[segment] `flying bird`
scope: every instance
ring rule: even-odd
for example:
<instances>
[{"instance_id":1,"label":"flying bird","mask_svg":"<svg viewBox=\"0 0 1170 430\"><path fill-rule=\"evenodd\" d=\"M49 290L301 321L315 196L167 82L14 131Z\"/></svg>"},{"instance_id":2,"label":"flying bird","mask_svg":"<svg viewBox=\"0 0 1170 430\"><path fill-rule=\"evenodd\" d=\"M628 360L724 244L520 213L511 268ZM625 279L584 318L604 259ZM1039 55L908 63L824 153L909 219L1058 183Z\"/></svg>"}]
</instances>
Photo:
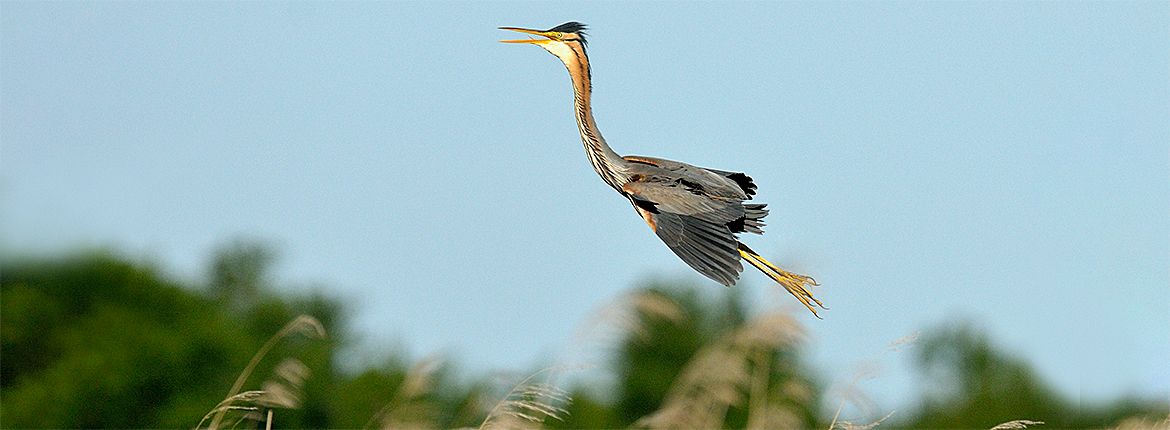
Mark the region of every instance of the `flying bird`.
<instances>
[{"instance_id":1,"label":"flying bird","mask_svg":"<svg viewBox=\"0 0 1170 430\"><path fill-rule=\"evenodd\" d=\"M577 22L569 22L546 30L506 27L500 29L529 34L539 38L500 41L505 43L530 44L539 46L560 59L567 68L574 90L573 111L589 161L602 180L628 200L646 223L671 250L694 270L726 286L734 285L743 269L740 260L746 261L783 287L819 318L815 306L826 309L807 287L817 285L813 278L781 269L738 240L738 233L761 234L768 211L763 203L746 203L756 192L757 187L751 178L743 173L703 168L680 162L643 156L620 156L608 145L598 129L591 110L591 71L586 49L586 26Z\"/></svg>"}]
</instances>

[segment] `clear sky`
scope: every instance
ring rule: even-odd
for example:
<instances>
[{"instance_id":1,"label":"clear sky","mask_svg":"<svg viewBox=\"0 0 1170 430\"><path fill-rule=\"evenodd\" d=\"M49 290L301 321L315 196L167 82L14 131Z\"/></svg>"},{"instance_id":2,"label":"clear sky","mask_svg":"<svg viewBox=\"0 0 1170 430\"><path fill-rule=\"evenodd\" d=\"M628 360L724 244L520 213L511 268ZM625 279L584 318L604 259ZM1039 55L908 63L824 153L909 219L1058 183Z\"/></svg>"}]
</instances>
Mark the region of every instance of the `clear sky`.
<instances>
[{"instance_id":1,"label":"clear sky","mask_svg":"<svg viewBox=\"0 0 1170 430\"><path fill-rule=\"evenodd\" d=\"M501 25L547 28L573 19L590 24L596 116L603 133L619 153L657 156L752 174L771 210L767 236L747 238L757 251L823 282L817 293L831 308L822 322L799 313L810 329L811 362L837 383L895 339L955 318L975 319L1004 347L1029 359L1063 391L1095 400L1127 392L1165 395L1170 389L1170 107L1170 2L1004 2L512 3L0 2L0 173L5 247L27 253L106 245L195 278L215 245L239 235L270 240L282 253L278 276L306 285L319 281L355 306L354 327L369 348L451 353L472 369L526 369L565 350L585 316L626 289L651 279L685 280L720 289L678 260L589 168L572 120L568 76L555 58L535 47L499 44ZM904 354L867 388L888 408L915 397ZM749 271L741 284L753 302L796 305Z\"/></svg>"}]
</instances>

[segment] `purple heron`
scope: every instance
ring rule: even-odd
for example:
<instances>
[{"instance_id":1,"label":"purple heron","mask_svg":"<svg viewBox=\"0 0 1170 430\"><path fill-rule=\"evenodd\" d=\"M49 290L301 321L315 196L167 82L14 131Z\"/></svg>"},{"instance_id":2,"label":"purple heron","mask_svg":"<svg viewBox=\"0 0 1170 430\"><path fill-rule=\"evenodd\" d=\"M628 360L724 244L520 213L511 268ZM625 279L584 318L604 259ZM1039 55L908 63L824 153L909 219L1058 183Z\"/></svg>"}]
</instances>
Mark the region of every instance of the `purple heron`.
<instances>
[{"instance_id":1,"label":"purple heron","mask_svg":"<svg viewBox=\"0 0 1170 430\"><path fill-rule=\"evenodd\" d=\"M499 28L540 37L502 42L537 45L560 59L569 71L574 91L574 114L589 161L603 181L630 201L636 211L667 246L694 270L726 286L734 285L743 269L740 260L746 261L783 287L819 318L815 306L826 309L807 287L817 285L813 278L781 269L738 240L737 233L763 234L764 218L768 213L765 204L744 202L752 199L757 187L747 174L699 167L680 162L643 156L620 156L608 145L598 129L591 110L591 71L586 49L585 26L577 22L569 22L547 30L504 27Z\"/></svg>"}]
</instances>

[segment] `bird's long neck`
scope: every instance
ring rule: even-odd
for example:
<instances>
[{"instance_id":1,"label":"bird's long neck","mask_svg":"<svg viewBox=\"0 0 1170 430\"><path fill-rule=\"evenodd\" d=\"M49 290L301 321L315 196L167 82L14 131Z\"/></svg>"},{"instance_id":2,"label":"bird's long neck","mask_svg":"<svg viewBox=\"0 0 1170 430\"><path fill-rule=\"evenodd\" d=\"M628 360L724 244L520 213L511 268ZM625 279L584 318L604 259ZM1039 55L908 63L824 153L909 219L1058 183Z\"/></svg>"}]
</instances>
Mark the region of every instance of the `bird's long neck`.
<instances>
[{"instance_id":1,"label":"bird's long neck","mask_svg":"<svg viewBox=\"0 0 1170 430\"><path fill-rule=\"evenodd\" d=\"M573 48L573 58L566 59L565 63L571 77L574 89L574 111L580 135L588 157L594 169L603 180L614 189L620 192L623 185L628 181L624 172L628 162L623 159L614 151L608 145L598 129L591 108L591 79L588 59L584 52Z\"/></svg>"}]
</instances>

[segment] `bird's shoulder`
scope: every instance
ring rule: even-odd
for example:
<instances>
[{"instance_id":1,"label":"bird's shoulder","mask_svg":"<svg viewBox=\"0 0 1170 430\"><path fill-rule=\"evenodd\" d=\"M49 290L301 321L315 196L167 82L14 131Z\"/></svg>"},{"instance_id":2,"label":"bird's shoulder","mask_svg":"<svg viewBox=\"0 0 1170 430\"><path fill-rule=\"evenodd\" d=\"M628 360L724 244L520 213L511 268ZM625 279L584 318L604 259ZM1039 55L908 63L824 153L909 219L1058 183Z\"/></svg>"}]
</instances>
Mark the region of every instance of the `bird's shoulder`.
<instances>
[{"instance_id":1,"label":"bird's shoulder","mask_svg":"<svg viewBox=\"0 0 1170 430\"><path fill-rule=\"evenodd\" d=\"M690 192L722 199L741 200L750 199L750 195L754 193L754 183L747 187L730 177L731 173L704 168L681 162L653 157L637 156L632 155L623 157L629 164L631 181L636 182L659 183L675 183L686 188Z\"/></svg>"}]
</instances>

